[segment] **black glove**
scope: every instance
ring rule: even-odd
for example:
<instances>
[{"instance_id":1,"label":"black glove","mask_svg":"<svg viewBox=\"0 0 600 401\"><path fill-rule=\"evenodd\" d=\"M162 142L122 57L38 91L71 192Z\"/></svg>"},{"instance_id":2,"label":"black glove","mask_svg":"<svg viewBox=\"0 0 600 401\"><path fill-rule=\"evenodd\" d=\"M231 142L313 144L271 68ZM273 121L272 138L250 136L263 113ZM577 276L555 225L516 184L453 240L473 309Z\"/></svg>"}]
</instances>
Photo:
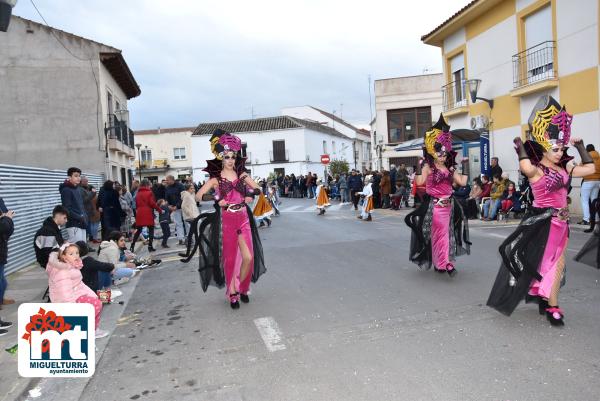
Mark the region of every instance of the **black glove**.
<instances>
[{"instance_id":1,"label":"black glove","mask_svg":"<svg viewBox=\"0 0 600 401\"><path fill-rule=\"evenodd\" d=\"M529 159L529 157L524 147L524 145L521 139L522 138L517 137L513 139L515 150L519 158L519 160Z\"/></svg>"},{"instance_id":2,"label":"black glove","mask_svg":"<svg viewBox=\"0 0 600 401\"><path fill-rule=\"evenodd\" d=\"M469 161L468 159L464 159L462 160L461 161L461 165L462 169L461 173L462 175L469 176Z\"/></svg>"},{"instance_id":3,"label":"black glove","mask_svg":"<svg viewBox=\"0 0 600 401\"><path fill-rule=\"evenodd\" d=\"M422 173L422 165L423 161L422 159L417 161L416 170L415 174L417 175L421 175Z\"/></svg>"},{"instance_id":4,"label":"black glove","mask_svg":"<svg viewBox=\"0 0 600 401\"><path fill-rule=\"evenodd\" d=\"M591 157L585 148L585 147L582 140L579 141L574 143L574 146L577 150L578 151L582 161L582 164L589 164L593 163L593 161Z\"/></svg>"}]
</instances>

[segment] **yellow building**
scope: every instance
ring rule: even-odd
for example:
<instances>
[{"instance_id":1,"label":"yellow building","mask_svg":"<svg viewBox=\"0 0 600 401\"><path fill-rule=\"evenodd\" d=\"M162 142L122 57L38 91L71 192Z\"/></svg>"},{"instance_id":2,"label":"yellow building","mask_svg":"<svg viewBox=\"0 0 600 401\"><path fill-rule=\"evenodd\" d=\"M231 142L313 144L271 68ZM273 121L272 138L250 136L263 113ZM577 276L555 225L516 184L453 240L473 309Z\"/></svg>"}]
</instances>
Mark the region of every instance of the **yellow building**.
<instances>
[{"instance_id":1,"label":"yellow building","mask_svg":"<svg viewBox=\"0 0 600 401\"><path fill-rule=\"evenodd\" d=\"M572 135L600 147L599 84L599 26L600 0L473 0L432 31L421 38L424 43L439 47L442 53L445 84L442 88L443 98L443 112L452 128L476 128L482 131L489 131L491 156L499 157L501 166L513 179L517 179L517 160L511 143L515 136L527 136L527 122L531 111L540 96L549 94L567 106L567 110L574 115ZM476 96L485 99L472 102L470 92L479 84ZM579 179L574 185L579 186Z\"/></svg>"}]
</instances>

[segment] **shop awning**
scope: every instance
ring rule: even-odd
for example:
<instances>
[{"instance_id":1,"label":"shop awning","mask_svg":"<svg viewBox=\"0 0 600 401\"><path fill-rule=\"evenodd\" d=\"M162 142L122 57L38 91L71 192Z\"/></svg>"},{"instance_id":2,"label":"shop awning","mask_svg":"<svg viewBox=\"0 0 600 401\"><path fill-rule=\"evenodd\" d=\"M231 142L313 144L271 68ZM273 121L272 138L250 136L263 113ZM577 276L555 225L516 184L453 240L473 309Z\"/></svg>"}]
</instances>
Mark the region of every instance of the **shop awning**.
<instances>
[{"instance_id":1,"label":"shop awning","mask_svg":"<svg viewBox=\"0 0 600 401\"><path fill-rule=\"evenodd\" d=\"M463 142L470 142L479 141L480 137L480 132L475 130L465 129L459 129L451 131L453 143L456 144ZM418 138L413 140L403 142L393 149L396 151L403 151L419 150L423 148L424 144L424 138Z\"/></svg>"}]
</instances>

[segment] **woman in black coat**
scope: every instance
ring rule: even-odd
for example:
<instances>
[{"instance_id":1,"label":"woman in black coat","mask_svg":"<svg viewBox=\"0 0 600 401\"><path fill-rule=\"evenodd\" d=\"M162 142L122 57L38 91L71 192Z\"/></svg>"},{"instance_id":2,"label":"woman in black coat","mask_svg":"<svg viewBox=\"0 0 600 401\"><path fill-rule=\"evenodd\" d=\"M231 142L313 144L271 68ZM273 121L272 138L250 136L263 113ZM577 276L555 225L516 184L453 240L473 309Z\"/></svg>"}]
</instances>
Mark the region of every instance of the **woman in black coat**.
<instances>
[{"instance_id":1,"label":"woman in black coat","mask_svg":"<svg viewBox=\"0 0 600 401\"><path fill-rule=\"evenodd\" d=\"M102 215L101 219L102 223L102 240L108 240L108 235L113 231L119 231L121 224L121 218L124 213L120 205L119 199L119 195L115 189L113 181L107 180L103 185L98 197L97 205Z\"/></svg>"}]
</instances>

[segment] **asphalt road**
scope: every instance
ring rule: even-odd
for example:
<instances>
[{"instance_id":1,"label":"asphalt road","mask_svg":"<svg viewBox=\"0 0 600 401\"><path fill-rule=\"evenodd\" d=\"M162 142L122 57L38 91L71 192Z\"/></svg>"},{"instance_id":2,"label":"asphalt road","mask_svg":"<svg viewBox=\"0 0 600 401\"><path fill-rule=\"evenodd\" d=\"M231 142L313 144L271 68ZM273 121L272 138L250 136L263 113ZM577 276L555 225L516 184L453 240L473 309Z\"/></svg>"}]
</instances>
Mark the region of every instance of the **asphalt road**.
<instances>
[{"instance_id":1,"label":"asphalt road","mask_svg":"<svg viewBox=\"0 0 600 401\"><path fill-rule=\"evenodd\" d=\"M324 216L317 216L308 200L285 200L282 216L274 218L273 227L261 229L268 272L252 288L251 303L236 311L231 310L222 291L211 288L204 294L199 285L196 260L187 265L173 260L164 263L160 268L143 272L97 366L96 373L85 388L80 400L370 400L600 400L600 314L599 271L573 262L568 263L567 282L559 301L566 314L564 328L552 328L534 305L521 305L509 319L484 305L499 265L498 244L511 231L510 227L471 227L472 253L457 260L458 275L453 278L422 270L407 261L409 232L398 212L376 210L373 223L358 221L352 209L334 207ZM568 255L570 259L587 238L580 230L573 230Z\"/></svg>"}]
</instances>

